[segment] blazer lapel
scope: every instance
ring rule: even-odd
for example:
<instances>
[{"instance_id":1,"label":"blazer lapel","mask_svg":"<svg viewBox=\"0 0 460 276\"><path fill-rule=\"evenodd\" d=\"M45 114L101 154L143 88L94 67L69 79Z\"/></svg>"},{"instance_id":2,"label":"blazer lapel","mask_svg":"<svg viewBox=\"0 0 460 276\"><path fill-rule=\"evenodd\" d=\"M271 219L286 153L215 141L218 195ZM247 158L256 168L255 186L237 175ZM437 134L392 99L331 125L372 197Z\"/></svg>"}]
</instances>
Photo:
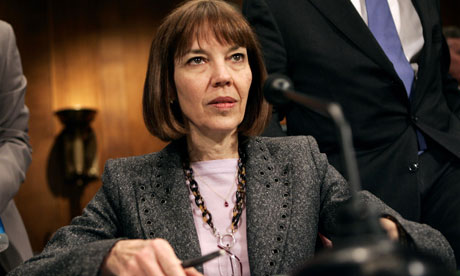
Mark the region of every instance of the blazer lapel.
<instances>
[{"instance_id":1,"label":"blazer lapel","mask_svg":"<svg viewBox=\"0 0 460 276\"><path fill-rule=\"evenodd\" d=\"M151 172L151 177L150 186L145 197L140 199L150 204L150 208L156 208L154 214L160 214L157 219L153 218L151 222L143 221L144 229L148 229L145 234L149 237L161 237L167 240L174 248L177 256L181 259L185 259L194 258L201 255L198 237L195 227L191 208L189 200L189 192L185 182L178 142L173 142L155 156L150 163L150 168L146 168ZM158 222L162 227L155 226L158 232L150 234L150 226Z\"/></svg>"},{"instance_id":2,"label":"blazer lapel","mask_svg":"<svg viewBox=\"0 0 460 276\"><path fill-rule=\"evenodd\" d=\"M334 26L348 38L351 42L371 59L388 72L398 79L399 78L391 62L388 58L359 14L349 0L309 0Z\"/></svg>"},{"instance_id":3,"label":"blazer lapel","mask_svg":"<svg viewBox=\"0 0 460 276\"><path fill-rule=\"evenodd\" d=\"M289 193L289 186L287 186L283 178L287 173L279 173L286 170L279 164L274 164L266 145L257 138L248 142L244 148L248 158L245 163L247 180L247 236L249 261L252 275L271 275L275 274L281 264L283 254L282 249L285 248L285 242L289 226L288 219L288 215L291 207Z\"/></svg>"}]
</instances>

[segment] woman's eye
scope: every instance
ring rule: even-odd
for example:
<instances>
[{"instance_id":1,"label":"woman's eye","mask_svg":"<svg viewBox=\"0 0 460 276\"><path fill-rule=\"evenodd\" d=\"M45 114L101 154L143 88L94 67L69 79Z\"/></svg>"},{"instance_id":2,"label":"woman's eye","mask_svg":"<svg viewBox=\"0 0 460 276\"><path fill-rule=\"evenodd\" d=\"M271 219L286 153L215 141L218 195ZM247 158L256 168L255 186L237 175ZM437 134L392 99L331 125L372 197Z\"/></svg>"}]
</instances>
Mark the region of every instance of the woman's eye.
<instances>
[{"instance_id":1,"label":"woman's eye","mask_svg":"<svg viewBox=\"0 0 460 276\"><path fill-rule=\"evenodd\" d=\"M194 58L190 58L187 63L190 64L194 65L196 64L200 64L204 63L204 58L202 57L192 57Z\"/></svg>"},{"instance_id":2,"label":"woman's eye","mask_svg":"<svg viewBox=\"0 0 460 276\"><path fill-rule=\"evenodd\" d=\"M243 55L245 54L239 53L235 53L237 54L233 54L231 57L231 59L235 62L241 62L243 61L245 56Z\"/></svg>"}]
</instances>

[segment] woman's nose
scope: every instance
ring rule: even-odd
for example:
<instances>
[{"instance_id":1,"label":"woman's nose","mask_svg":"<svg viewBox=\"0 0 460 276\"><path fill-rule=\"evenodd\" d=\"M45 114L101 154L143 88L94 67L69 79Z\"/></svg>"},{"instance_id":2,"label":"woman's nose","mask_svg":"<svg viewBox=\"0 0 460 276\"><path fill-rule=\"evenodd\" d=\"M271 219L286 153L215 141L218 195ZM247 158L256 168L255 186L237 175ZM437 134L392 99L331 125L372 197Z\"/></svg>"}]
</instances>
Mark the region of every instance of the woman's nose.
<instances>
[{"instance_id":1,"label":"woman's nose","mask_svg":"<svg viewBox=\"0 0 460 276\"><path fill-rule=\"evenodd\" d=\"M229 71L229 68L224 64L216 64L213 69L213 78L212 83L214 87L222 87L231 85L232 81L231 75Z\"/></svg>"}]
</instances>

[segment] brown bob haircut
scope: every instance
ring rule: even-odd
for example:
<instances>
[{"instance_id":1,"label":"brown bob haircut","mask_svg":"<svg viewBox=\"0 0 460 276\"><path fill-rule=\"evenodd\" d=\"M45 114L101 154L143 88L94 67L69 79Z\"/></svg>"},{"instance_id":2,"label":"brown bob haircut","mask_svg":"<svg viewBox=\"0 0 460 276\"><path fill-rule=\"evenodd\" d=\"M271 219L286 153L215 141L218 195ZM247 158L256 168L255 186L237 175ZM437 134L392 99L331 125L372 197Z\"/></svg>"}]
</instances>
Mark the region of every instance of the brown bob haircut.
<instances>
[{"instance_id":1,"label":"brown bob haircut","mask_svg":"<svg viewBox=\"0 0 460 276\"><path fill-rule=\"evenodd\" d=\"M199 41L206 38L210 32L220 44L233 44L247 48L248 60L253 76L246 107L244 119L238 127L238 133L245 136L252 136L259 135L265 128L269 120L271 109L268 103L264 100L262 88L266 77L266 73L259 44L252 29L239 11L229 4L219 0L193 0L184 3L169 14L158 29L151 45L150 55L143 96L143 111L144 121L148 130L154 135L164 141L176 140L187 134L187 129L178 103L174 79L174 65L176 60L183 57L190 48L195 38Z\"/></svg>"}]
</instances>

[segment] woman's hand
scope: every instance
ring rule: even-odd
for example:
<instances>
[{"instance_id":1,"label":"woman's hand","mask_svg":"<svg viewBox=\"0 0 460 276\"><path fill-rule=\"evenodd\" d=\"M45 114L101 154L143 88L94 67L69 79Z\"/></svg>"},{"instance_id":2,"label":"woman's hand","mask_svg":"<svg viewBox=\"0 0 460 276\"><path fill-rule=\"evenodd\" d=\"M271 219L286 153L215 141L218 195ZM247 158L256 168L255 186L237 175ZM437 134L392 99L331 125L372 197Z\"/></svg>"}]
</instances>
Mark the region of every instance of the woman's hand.
<instances>
[{"instance_id":1,"label":"woman's hand","mask_svg":"<svg viewBox=\"0 0 460 276\"><path fill-rule=\"evenodd\" d=\"M117 242L106 257L101 267L102 275L169 275L192 276L203 276L196 269L192 268L183 269L181 265L181 261L176 256L173 249L167 241L162 239L154 239L152 240L122 240Z\"/></svg>"},{"instance_id":2,"label":"woman's hand","mask_svg":"<svg viewBox=\"0 0 460 276\"><path fill-rule=\"evenodd\" d=\"M396 223L391 220L387 218L380 218L380 223L383 228L386 232L390 240L397 241L399 240L399 236L398 229Z\"/></svg>"}]
</instances>

